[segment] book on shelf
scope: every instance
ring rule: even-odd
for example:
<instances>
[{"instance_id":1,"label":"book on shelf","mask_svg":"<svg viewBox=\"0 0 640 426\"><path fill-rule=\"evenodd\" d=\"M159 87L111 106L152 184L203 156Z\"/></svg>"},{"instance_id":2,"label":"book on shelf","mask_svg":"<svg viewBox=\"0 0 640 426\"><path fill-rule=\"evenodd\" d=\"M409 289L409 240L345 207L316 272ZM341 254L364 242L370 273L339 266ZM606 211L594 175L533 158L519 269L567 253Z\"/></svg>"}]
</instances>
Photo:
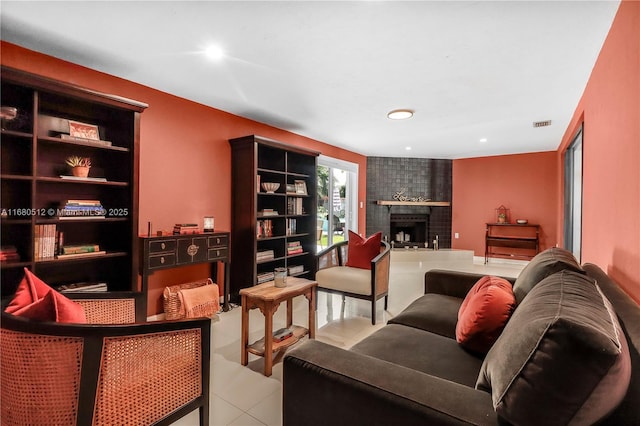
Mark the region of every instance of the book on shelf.
<instances>
[{"instance_id":1,"label":"book on shelf","mask_svg":"<svg viewBox=\"0 0 640 426\"><path fill-rule=\"evenodd\" d=\"M101 201L99 200L85 200L87 199L82 200L70 199L65 202L66 207L67 206L97 206L102 207Z\"/></svg>"},{"instance_id":2,"label":"book on shelf","mask_svg":"<svg viewBox=\"0 0 640 426\"><path fill-rule=\"evenodd\" d=\"M56 224L36 224L34 230L34 260L38 261L39 260L54 258L56 254L57 236Z\"/></svg>"},{"instance_id":3,"label":"book on shelf","mask_svg":"<svg viewBox=\"0 0 640 426\"><path fill-rule=\"evenodd\" d=\"M286 224L286 229L287 235L292 235L297 233L297 220L294 218L288 218Z\"/></svg>"},{"instance_id":4,"label":"book on shelf","mask_svg":"<svg viewBox=\"0 0 640 426\"><path fill-rule=\"evenodd\" d=\"M265 220L261 220L257 221L257 228L256 230L257 234L257 238L273 237L273 224L272 220L268 219Z\"/></svg>"},{"instance_id":5,"label":"book on shelf","mask_svg":"<svg viewBox=\"0 0 640 426\"><path fill-rule=\"evenodd\" d=\"M266 251L261 251L257 252L256 257L257 262L263 261L270 260L275 258L275 254L274 250L264 250Z\"/></svg>"},{"instance_id":6,"label":"book on shelf","mask_svg":"<svg viewBox=\"0 0 640 426\"><path fill-rule=\"evenodd\" d=\"M291 241L293 242L288 242L287 248L287 252L289 255L303 253L303 249L300 241Z\"/></svg>"},{"instance_id":7,"label":"book on shelf","mask_svg":"<svg viewBox=\"0 0 640 426\"><path fill-rule=\"evenodd\" d=\"M91 253L100 251L100 248L98 244L88 244L84 245L71 245L63 246L60 254L66 254L87 253Z\"/></svg>"},{"instance_id":8,"label":"book on shelf","mask_svg":"<svg viewBox=\"0 0 640 426\"><path fill-rule=\"evenodd\" d=\"M102 215L74 215L70 216L59 216L58 219L61 220L93 220L106 219L106 216Z\"/></svg>"},{"instance_id":9,"label":"book on shelf","mask_svg":"<svg viewBox=\"0 0 640 426\"><path fill-rule=\"evenodd\" d=\"M277 210L271 209L263 209L256 214L259 216L275 216L279 215L279 212Z\"/></svg>"},{"instance_id":10,"label":"book on shelf","mask_svg":"<svg viewBox=\"0 0 640 426\"><path fill-rule=\"evenodd\" d=\"M257 274L257 282L258 284L274 280L275 274L274 276L274 272L264 272L266 273L261 273Z\"/></svg>"},{"instance_id":11,"label":"book on shelf","mask_svg":"<svg viewBox=\"0 0 640 426\"><path fill-rule=\"evenodd\" d=\"M288 274L291 275L298 274L304 272L304 266L302 265L296 265L294 266L290 266L288 269Z\"/></svg>"},{"instance_id":12,"label":"book on shelf","mask_svg":"<svg viewBox=\"0 0 640 426\"><path fill-rule=\"evenodd\" d=\"M4 246L0 248L0 261L9 262L19 262L20 260L20 256L15 246Z\"/></svg>"},{"instance_id":13,"label":"book on shelf","mask_svg":"<svg viewBox=\"0 0 640 426\"><path fill-rule=\"evenodd\" d=\"M304 214L303 203L303 199L301 198L288 198L287 203L287 210L288 214L294 214L299 215Z\"/></svg>"},{"instance_id":14,"label":"book on shelf","mask_svg":"<svg viewBox=\"0 0 640 426\"><path fill-rule=\"evenodd\" d=\"M59 286L55 289L63 293L86 292L106 292L108 289L106 282L95 283L83 282L78 282Z\"/></svg>"},{"instance_id":15,"label":"book on shelf","mask_svg":"<svg viewBox=\"0 0 640 426\"><path fill-rule=\"evenodd\" d=\"M59 259L67 259L76 258L98 256L106 255L107 251L98 251L94 252L86 252L82 253L66 254L60 254L56 257Z\"/></svg>"}]
</instances>

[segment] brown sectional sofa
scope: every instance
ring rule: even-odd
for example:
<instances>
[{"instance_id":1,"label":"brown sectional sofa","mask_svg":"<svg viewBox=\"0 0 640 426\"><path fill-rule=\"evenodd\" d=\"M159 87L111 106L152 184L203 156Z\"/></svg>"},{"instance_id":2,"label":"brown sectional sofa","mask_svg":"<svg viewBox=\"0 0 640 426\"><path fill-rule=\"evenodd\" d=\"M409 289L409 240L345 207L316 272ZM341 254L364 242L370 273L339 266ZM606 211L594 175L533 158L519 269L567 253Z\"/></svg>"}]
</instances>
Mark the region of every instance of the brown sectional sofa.
<instances>
[{"instance_id":1,"label":"brown sectional sofa","mask_svg":"<svg viewBox=\"0 0 640 426\"><path fill-rule=\"evenodd\" d=\"M467 424L483 425L510 424L532 425L573 424L640 425L640 308L597 265L585 264L581 268L567 251L555 248L539 254L512 283L518 305L501 335L486 356L469 353L454 340L458 310L467 292L481 276L474 274L437 270L425 274L425 293L385 326L350 349L344 350L316 341L309 341L288 353L284 361L283 386L283 421L285 425L414 425Z\"/></svg>"}]
</instances>

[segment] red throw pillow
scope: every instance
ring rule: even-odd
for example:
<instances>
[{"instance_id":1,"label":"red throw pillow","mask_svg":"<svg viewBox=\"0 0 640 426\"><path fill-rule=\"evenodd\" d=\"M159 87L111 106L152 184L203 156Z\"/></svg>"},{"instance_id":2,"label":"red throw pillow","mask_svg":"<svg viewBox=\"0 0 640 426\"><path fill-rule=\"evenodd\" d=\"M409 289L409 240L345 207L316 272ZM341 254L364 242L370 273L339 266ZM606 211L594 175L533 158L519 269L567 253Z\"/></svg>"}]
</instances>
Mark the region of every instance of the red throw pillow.
<instances>
[{"instance_id":1,"label":"red throw pillow","mask_svg":"<svg viewBox=\"0 0 640 426\"><path fill-rule=\"evenodd\" d=\"M61 322L70 323L87 323L83 307L54 290L36 276L29 269L25 268L25 276L19 285L15 296L4 312L36 320Z\"/></svg>"},{"instance_id":2,"label":"red throw pillow","mask_svg":"<svg viewBox=\"0 0 640 426\"><path fill-rule=\"evenodd\" d=\"M380 248L382 236L382 232L377 232L366 239L366 240L356 233L349 231L348 249L348 253L346 266L367 269L371 269L371 262L376 256L380 254Z\"/></svg>"},{"instance_id":3,"label":"red throw pillow","mask_svg":"<svg viewBox=\"0 0 640 426\"><path fill-rule=\"evenodd\" d=\"M499 336L515 308L515 298L511 285L507 280L493 276L486 276L477 281L465 298L459 310L456 328L456 339L460 345L474 352L486 354Z\"/></svg>"}]
</instances>

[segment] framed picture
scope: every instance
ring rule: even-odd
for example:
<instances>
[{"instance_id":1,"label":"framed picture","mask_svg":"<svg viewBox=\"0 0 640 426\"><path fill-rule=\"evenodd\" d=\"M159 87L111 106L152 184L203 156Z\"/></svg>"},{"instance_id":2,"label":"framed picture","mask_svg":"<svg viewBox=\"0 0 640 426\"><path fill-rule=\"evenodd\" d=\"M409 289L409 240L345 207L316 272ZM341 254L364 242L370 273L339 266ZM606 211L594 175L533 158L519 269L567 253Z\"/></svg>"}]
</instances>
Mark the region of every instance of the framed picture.
<instances>
[{"instance_id":1,"label":"framed picture","mask_svg":"<svg viewBox=\"0 0 640 426\"><path fill-rule=\"evenodd\" d=\"M294 181L295 185L295 193L301 195L307 195L307 191L306 182L303 180L296 180Z\"/></svg>"},{"instance_id":2,"label":"framed picture","mask_svg":"<svg viewBox=\"0 0 640 426\"><path fill-rule=\"evenodd\" d=\"M289 194L295 194L297 193L296 186L295 184L287 184L286 187L286 193Z\"/></svg>"},{"instance_id":3,"label":"framed picture","mask_svg":"<svg viewBox=\"0 0 640 426\"><path fill-rule=\"evenodd\" d=\"M92 140L100 140L98 126L79 122L71 120L68 120L69 126L69 132L70 136L80 138Z\"/></svg>"}]
</instances>

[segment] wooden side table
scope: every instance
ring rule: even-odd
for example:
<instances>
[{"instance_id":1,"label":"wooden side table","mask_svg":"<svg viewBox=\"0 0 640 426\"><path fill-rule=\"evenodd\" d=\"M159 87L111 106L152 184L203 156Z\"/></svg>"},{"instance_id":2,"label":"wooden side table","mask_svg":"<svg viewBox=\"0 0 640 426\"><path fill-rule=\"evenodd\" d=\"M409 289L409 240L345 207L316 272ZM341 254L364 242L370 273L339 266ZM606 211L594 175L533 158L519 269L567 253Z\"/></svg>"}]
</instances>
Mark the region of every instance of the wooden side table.
<instances>
[{"instance_id":1,"label":"wooden side table","mask_svg":"<svg viewBox=\"0 0 640 426\"><path fill-rule=\"evenodd\" d=\"M248 352L265 357L265 376L271 376L274 362L278 362L288 347L296 343L303 337L308 334L311 339L315 338L315 302L317 282L297 277L287 277L287 286L283 288L275 287L273 281L240 290L242 310L242 324L241 361L242 365L248 365ZM273 315L283 301L287 301L286 326L294 332L292 336L280 342L273 342ZM309 329L292 325L292 302L294 298L303 294L307 299L309 304ZM249 327L249 310L259 308L265 319L265 337L250 345L248 341ZM274 360L274 352L278 352Z\"/></svg>"}]
</instances>

